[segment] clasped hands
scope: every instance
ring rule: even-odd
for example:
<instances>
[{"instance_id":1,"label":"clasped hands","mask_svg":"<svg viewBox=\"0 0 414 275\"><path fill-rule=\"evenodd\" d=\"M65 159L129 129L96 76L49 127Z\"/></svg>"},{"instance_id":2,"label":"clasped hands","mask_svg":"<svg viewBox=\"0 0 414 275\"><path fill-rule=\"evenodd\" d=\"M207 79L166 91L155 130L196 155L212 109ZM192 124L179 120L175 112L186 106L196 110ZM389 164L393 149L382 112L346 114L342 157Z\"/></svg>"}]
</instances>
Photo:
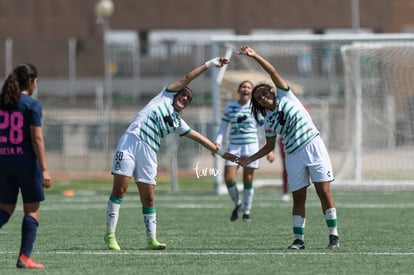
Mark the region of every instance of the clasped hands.
<instances>
[{"instance_id":1,"label":"clasped hands","mask_svg":"<svg viewBox=\"0 0 414 275\"><path fill-rule=\"evenodd\" d=\"M249 157L247 156L242 156L240 157L230 153L226 152L227 153L224 153L222 157L227 160L229 160L233 162L237 163L242 166L244 167L248 165L251 161Z\"/></svg>"}]
</instances>

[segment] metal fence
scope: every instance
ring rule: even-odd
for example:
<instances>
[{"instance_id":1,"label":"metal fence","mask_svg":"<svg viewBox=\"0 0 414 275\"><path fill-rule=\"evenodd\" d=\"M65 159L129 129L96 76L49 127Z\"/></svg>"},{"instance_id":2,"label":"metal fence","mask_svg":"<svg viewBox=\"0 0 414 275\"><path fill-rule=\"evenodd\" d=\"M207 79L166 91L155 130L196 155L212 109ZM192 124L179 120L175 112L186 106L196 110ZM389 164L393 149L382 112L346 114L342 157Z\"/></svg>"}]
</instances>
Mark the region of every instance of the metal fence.
<instances>
[{"instance_id":1,"label":"metal fence","mask_svg":"<svg viewBox=\"0 0 414 275\"><path fill-rule=\"evenodd\" d=\"M57 52L68 52L54 57L56 63L67 67L68 77L52 78L42 77L42 73L39 69L38 91L33 95L42 103L44 112L43 127L50 170L58 174L89 174L110 173L113 152L120 136L127 127L134 114L165 86L183 75L189 70L203 63L210 55L210 48L208 44L198 45L165 41L150 45L143 49L138 43L121 42L113 37L109 40L105 40L109 63L107 68L110 74L96 77L78 77L76 64L80 63L75 39L49 46L63 48ZM184 111L183 115L188 123L195 129L213 139L214 133L211 122L210 74L206 73L194 81L191 85L197 95L189 109ZM183 138L178 153L178 169L189 169L193 168L193 156L197 155L210 161L212 156L197 144ZM4 45L5 49L6 71L11 72L13 60L19 64L22 59L21 54L28 45L8 39ZM171 141L169 136L159 154L159 170L168 170L171 161L168 145Z\"/></svg>"}]
</instances>

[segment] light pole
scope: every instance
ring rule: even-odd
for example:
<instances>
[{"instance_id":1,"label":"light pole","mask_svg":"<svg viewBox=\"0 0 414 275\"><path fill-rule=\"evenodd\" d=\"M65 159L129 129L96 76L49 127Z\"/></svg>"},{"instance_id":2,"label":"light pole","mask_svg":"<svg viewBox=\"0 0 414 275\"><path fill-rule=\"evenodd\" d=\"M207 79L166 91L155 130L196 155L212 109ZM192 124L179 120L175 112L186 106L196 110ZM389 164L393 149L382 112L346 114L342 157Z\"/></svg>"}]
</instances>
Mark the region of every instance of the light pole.
<instances>
[{"instance_id":1,"label":"light pole","mask_svg":"<svg viewBox=\"0 0 414 275\"><path fill-rule=\"evenodd\" d=\"M355 33L357 33L359 32L360 24L360 7L359 0L352 0L351 5L352 23L352 28Z\"/></svg>"},{"instance_id":2,"label":"light pole","mask_svg":"<svg viewBox=\"0 0 414 275\"><path fill-rule=\"evenodd\" d=\"M112 107L112 77L110 65L110 58L108 44L109 24L109 17L113 14L114 8L114 3L110 0L99 0L95 6L95 14L97 17L97 22L102 25L103 33L103 47L104 69L104 93L106 100L106 104L104 104L104 131L105 139L104 144L105 152L109 150L110 134L111 113Z\"/></svg>"}]
</instances>

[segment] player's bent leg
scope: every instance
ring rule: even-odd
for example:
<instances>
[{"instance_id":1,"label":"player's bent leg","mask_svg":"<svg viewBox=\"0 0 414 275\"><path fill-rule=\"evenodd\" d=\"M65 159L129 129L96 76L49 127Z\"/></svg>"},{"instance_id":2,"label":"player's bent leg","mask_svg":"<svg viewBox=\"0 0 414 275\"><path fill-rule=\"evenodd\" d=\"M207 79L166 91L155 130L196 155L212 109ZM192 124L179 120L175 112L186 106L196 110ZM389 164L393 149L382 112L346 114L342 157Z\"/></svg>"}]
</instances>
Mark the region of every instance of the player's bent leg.
<instances>
[{"instance_id":1,"label":"player's bent leg","mask_svg":"<svg viewBox=\"0 0 414 275\"><path fill-rule=\"evenodd\" d=\"M156 238L156 210L154 206L154 197L155 185L151 184L141 183L143 182L137 182L138 188L140 193L140 197L143 208L143 212L144 222L146 228L147 240L147 249L154 250L162 250L166 249L166 243L160 243Z\"/></svg>"},{"instance_id":2,"label":"player's bent leg","mask_svg":"<svg viewBox=\"0 0 414 275\"><path fill-rule=\"evenodd\" d=\"M113 177L113 184L112 191L111 195L115 197L120 198L122 199L125 195L126 192L128 188L131 177L132 176L127 176L116 174L114 174Z\"/></svg>"},{"instance_id":3,"label":"player's bent leg","mask_svg":"<svg viewBox=\"0 0 414 275\"><path fill-rule=\"evenodd\" d=\"M104 240L106 245L108 249L113 250L117 250L117 251L121 250L121 249L116 239L115 234L116 228L118 223L120 208L131 177L122 175L114 174L113 177L113 187L112 192L108 200L106 215L107 213L106 222L106 232L104 236Z\"/></svg>"}]
</instances>

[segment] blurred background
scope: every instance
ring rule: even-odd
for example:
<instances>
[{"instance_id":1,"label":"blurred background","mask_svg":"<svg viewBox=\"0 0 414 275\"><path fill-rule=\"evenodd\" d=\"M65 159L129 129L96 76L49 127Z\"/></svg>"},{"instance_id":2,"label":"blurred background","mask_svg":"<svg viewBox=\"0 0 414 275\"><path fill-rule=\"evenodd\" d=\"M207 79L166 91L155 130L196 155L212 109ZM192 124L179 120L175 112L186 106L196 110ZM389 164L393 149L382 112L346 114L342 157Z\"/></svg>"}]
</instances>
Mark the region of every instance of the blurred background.
<instances>
[{"instance_id":1,"label":"blurred background","mask_svg":"<svg viewBox=\"0 0 414 275\"><path fill-rule=\"evenodd\" d=\"M5 78L17 64L24 62L33 63L39 70L38 90L35 95L44 105L44 130L50 170L58 177L87 177L110 176L113 151L119 138L136 112L166 85L216 54L224 55L250 39L259 38L258 46L266 57L272 57L276 65L280 64L286 76L300 87L302 100L307 104L332 153L335 167L341 168L344 164L353 135L348 135L350 117L343 115L354 111L346 109L345 96L347 71L341 49L343 41L327 44L313 42L309 44L299 43L292 47L273 43L277 37L308 35L375 34L414 34L414 0L257 0L253 2L245 0L176 0L172 1L158 0L145 1L141 0L0 0L0 77ZM397 151L395 166L385 163L363 171L363 177L380 179L385 166L392 169L383 177L406 180L414 177L412 160L414 141L414 97L411 68L393 74L406 75L394 89L404 88L404 94L396 94L400 103L391 111L403 114L391 122L400 126L383 140L376 141L375 136L384 131L373 122L371 130L366 130L361 150L380 153L371 155L367 162ZM191 86L196 95L190 107L184 111L183 118L194 128L214 141L221 110L243 78L254 78L252 74L242 75L245 70L253 66L234 57L235 77L227 71L219 88L225 96L214 110L214 81L217 76L209 72L194 81ZM178 137L173 136L168 138L159 155L160 173L169 173L173 170L194 175L195 166L208 169L217 166L209 153L196 143L182 139L178 148L173 147ZM270 165L263 160L259 175L278 178L281 172L280 160ZM386 75L376 73L377 83ZM385 107L374 102L373 110ZM386 153L380 151L385 147L390 148ZM368 94L371 99L379 95ZM324 98L330 105L322 104ZM269 37L273 42L264 42ZM342 175L352 174L349 170ZM377 145L369 146L373 142Z\"/></svg>"}]
</instances>

